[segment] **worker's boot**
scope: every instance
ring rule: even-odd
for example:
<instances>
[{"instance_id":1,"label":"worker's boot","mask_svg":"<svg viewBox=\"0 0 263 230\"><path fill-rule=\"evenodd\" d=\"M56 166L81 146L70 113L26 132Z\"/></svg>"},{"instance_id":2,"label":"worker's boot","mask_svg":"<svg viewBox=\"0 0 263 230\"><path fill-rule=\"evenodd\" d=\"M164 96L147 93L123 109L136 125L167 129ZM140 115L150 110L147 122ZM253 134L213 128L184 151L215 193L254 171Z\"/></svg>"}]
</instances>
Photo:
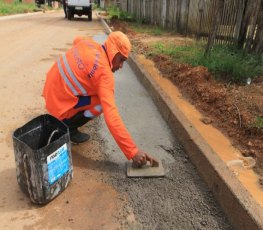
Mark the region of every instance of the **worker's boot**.
<instances>
[{"instance_id":1,"label":"worker's boot","mask_svg":"<svg viewBox=\"0 0 263 230\"><path fill-rule=\"evenodd\" d=\"M82 143L89 140L90 138L90 136L88 134L80 132L77 128L73 128L75 129L69 129L70 133L70 138L71 142L77 144Z\"/></svg>"},{"instance_id":2,"label":"worker's boot","mask_svg":"<svg viewBox=\"0 0 263 230\"><path fill-rule=\"evenodd\" d=\"M76 143L82 143L89 140L90 138L90 136L88 134L80 132L78 129L78 127L80 127L87 123L87 122L91 120L91 119L84 116L83 112L79 112L71 118L64 121L67 125L69 127L69 131L70 137L71 142Z\"/></svg>"}]
</instances>

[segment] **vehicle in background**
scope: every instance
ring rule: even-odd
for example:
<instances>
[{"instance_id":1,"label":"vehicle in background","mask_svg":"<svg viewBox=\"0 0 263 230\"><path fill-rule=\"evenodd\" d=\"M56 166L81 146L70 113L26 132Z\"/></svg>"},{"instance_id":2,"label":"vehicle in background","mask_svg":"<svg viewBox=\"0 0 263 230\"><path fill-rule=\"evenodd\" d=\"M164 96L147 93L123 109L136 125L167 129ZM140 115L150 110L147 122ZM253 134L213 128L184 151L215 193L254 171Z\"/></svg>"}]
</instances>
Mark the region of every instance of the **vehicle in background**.
<instances>
[{"instance_id":1,"label":"vehicle in background","mask_svg":"<svg viewBox=\"0 0 263 230\"><path fill-rule=\"evenodd\" d=\"M65 0L66 2L66 16L68 20L70 20L75 17L74 16L75 14L79 16L86 15L88 16L89 21L92 21L92 5L91 0Z\"/></svg>"}]
</instances>

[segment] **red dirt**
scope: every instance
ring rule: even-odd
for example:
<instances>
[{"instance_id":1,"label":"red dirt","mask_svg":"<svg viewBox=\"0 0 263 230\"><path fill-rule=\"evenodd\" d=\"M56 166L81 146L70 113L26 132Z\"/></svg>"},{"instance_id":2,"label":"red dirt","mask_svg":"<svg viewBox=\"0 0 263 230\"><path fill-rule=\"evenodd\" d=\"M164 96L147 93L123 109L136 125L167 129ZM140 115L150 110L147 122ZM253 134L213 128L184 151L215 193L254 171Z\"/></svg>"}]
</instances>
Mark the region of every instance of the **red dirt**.
<instances>
[{"instance_id":1,"label":"red dirt","mask_svg":"<svg viewBox=\"0 0 263 230\"><path fill-rule=\"evenodd\" d=\"M263 76L257 78L249 85L242 85L228 84L225 82L216 81L206 67L200 66L194 67L188 64L181 64L173 62L168 56L162 55L150 57L164 77L168 78L179 88L181 92L204 116L203 122L206 124L211 124L223 132L231 141L233 145L239 149L244 156L251 156L257 159L257 163L256 172L263 176L263 128L259 128L252 126L255 122L256 117L263 117ZM157 36L141 33L137 33L130 28L128 23L115 20L110 22L112 29L123 31L130 39L133 45L133 52L139 54L144 54L150 49L149 44L153 42L160 41L164 43L172 41L175 44L182 45L191 42L191 40L183 37L167 34L161 36Z\"/></svg>"}]
</instances>

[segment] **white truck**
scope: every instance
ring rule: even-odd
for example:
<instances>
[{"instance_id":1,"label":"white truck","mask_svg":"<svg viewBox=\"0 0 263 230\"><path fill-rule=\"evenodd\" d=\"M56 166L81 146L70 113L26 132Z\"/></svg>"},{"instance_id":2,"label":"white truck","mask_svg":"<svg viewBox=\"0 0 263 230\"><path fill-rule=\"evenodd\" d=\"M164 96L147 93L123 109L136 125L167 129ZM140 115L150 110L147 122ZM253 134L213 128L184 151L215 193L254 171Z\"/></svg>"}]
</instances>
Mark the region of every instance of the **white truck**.
<instances>
[{"instance_id":1,"label":"white truck","mask_svg":"<svg viewBox=\"0 0 263 230\"><path fill-rule=\"evenodd\" d=\"M90 22L91 20L92 22L92 5L91 0L66 0L66 5L67 19L70 20L73 18L74 18L74 14L79 15L77 16L87 15Z\"/></svg>"}]
</instances>

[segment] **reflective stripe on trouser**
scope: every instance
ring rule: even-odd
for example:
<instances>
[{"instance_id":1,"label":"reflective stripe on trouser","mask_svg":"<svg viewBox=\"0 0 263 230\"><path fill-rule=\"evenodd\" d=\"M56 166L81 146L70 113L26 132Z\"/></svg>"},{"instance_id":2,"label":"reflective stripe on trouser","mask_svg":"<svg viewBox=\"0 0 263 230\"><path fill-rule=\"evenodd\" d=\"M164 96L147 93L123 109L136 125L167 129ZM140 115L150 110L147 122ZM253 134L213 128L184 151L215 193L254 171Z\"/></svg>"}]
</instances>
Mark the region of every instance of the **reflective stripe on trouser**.
<instances>
[{"instance_id":1,"label":"reflective stripe on trouser","mask_svg":"<svg viewBox=\"0 0 263 230\"><path fill-rule=\"evenodd\" d=\"M66 118L64 119L68 119L72 117L76 114L81 111L83 111L85 117L92 118L93 118L100 115L102 112L102 107L101 107L99 98L96 96L91 96L91 103L88 105L82 106L77 108L73 108L66 112L66 113L64 117ZM85 112L88 111L90 112Z\"/></svg>"},{"instance_id":2,"label":"reflective stripe on trouser","mask_svg":"<svg viewBox=\"0 0 263 230\"><path fill-rule=\"evenodd\" d=\"M99 104L95 106L94 107L84 111L84 116L88 118L93 118L100 115L102 112L102 106Z\"/></svg>"}]
</instances>

